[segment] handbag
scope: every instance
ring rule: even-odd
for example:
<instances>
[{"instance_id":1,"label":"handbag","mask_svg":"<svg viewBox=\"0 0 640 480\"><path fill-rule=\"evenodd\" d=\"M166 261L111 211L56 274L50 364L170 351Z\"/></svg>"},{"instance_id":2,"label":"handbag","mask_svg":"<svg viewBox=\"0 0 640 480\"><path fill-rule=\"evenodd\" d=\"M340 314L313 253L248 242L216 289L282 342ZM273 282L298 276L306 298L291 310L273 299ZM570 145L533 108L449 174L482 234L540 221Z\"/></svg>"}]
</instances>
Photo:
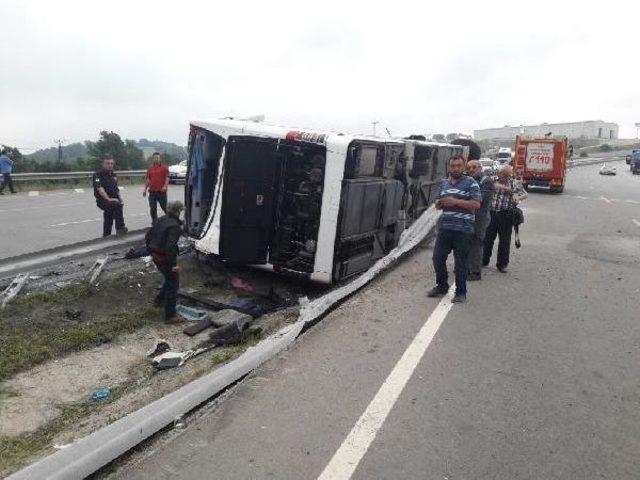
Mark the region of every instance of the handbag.
<instances>
[{"instance_id":1,"label":"handbag","mask_svg":"<svg viewBox=\"0 0 640 480\"><path fill-rule=\"evenodd\" d=\"M519 235L519 226L524 223L524 215L521 209L517 205L513 205L510 209L511 218L513 226L515 233L515 245L518 250L521 246Z\"/></svg>"}]
</instances>

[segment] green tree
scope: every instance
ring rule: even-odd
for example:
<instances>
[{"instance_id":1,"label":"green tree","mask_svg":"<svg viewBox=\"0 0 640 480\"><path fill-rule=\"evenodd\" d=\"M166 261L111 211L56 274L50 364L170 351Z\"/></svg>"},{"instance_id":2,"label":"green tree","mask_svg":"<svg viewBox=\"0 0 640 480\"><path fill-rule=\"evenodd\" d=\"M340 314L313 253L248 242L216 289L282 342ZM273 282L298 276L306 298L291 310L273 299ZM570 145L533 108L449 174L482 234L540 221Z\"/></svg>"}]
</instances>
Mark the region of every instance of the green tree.
<instances>
[{"instance_id":1,"label":"green tree","mask_svg":"<svg viewBox=\"0 0 640 480\"><path fill-rule=\"evenodd\" d=\"M86 144L88 152L92 159L92 168L98 168L103 159L110 156L116 161L116 169L121 170L141 169L145 167L142 150L137 147L134 141L130 140L123 141L121 137L116 133L112 131L101 131L99 140L95 142L87 141Z\"/></svg>"}]
</instances>

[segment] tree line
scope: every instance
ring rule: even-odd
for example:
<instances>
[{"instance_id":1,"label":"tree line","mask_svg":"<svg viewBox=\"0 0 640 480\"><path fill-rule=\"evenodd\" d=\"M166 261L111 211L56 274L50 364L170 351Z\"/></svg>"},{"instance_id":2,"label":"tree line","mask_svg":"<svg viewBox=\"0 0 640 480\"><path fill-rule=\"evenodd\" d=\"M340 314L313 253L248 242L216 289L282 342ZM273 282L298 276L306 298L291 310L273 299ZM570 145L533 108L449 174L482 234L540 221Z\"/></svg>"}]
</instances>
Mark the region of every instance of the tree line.
<instances>
[{"instance_id":1,"label":"tree line","mask_svg":"<svg viewBox=\"0 0 640 480\"><path fill-rule=\"evenodd\" d=\"M40 160L23 155L16 147L2 145L2 149L9 151L15 166L15 173L50 172L81 171L90 171L97 170L105 157L113 157L116 162L116 170L139 170L147 167L147 162L144 157L143 150L137 146L135 141L127 139L123 140L118 134L112 131L101 131L97 142L87 141L83 144L73 144L65 153L73 152L82 153L86 152L86 156L77 156L71 159L57 160L57 148L48 149L40 154L47 160ZM164 160L170 165L180 160L177 155L163 152ZM55 159L50 159L55 151Z\"/></svg>"}]
</instances>

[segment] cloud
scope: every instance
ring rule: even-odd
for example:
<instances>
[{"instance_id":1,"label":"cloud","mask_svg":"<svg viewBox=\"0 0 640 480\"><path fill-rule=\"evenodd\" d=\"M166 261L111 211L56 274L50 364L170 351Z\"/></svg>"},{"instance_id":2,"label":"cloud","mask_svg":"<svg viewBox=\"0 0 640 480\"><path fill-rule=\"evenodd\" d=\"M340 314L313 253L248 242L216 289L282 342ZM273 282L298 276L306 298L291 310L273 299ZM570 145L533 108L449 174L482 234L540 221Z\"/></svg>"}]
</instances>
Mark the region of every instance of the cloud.
<instances>
[{"instance_id":1,"label":"cloud","mask_svg":"<svg viewBox=\"0 0 640 480\"><path fill-rule=\"evenodd\" d=\"M395 133L464 131L501 125L603 118L621 123L621 133L631 135L639 100L633 75L627 74L635 58L634 5L612 2L607 9L596 3L504 2L499 1L430 3L406 2L209 2L199 1L29 2L5 1L0 4L3 27L0 31L0 138L3 143L30 146L49 146L55 137L73 141L96 137L100 129L114 130L129 138L162 138L184 144L189 120L223 114L264 114L275 123L369 133L374 119Z\"/></svg>"}]
</instances>

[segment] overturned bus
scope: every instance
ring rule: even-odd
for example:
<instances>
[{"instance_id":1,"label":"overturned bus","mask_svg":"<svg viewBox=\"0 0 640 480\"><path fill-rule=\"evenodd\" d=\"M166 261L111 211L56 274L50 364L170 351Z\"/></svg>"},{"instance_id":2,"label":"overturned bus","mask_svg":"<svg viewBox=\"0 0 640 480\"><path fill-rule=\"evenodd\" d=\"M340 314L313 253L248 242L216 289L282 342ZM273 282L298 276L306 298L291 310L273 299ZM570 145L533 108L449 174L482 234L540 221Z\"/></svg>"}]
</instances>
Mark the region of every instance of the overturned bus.
<instances>
[{"instance_id":1,"label":"overturned bus","mask_svg":"<svg viewBox=\"0 0 640 480\"><path fill-rule=\"evenodd\" d=\"M217 256L222 262L259 266L284 274L304 277L316 282L331 283L363 272L397 245L401 233L433 203L447 168L448 159L455 154L464 154L466 147L428 142L418 139L388 139L286 128L249 121L223 119L212 121L195 121L190 125L188 170L185 188L185 219L187 235L193 240L197 251Z\"/></svg>"}]
</instances>

